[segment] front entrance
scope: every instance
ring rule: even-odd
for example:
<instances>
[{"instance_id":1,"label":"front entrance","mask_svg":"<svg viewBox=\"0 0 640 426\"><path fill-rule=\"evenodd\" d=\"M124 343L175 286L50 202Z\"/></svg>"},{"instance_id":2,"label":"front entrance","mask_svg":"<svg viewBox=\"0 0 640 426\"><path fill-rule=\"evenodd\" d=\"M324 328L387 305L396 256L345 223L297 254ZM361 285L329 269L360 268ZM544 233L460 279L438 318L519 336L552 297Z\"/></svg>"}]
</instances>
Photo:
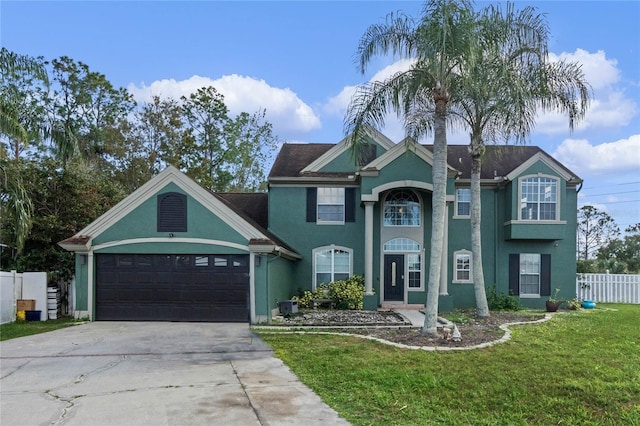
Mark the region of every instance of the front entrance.
<instances>
[{"instance_id":1,"label":"front entrance","mask_svg":"<svg viewBox=\"0 0 640 426\"><path fill-rule=\"evenodd\" d=\"M404 284L405 280L404 271L404 255L398 254L384 254L384 301L404 301Z\"/></svg>"}]
</instances>

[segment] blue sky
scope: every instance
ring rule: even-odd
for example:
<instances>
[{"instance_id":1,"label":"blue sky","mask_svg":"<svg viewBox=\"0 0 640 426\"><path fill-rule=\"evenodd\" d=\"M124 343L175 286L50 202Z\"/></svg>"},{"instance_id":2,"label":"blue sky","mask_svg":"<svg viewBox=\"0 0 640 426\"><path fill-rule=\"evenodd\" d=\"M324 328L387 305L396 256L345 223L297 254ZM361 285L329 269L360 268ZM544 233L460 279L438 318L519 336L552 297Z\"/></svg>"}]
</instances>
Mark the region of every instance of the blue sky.
<instances>
[{"instance_id":1,"label":"blue sky","mask_svg":"<svg viewBox=\"0 0 640 426\"><path fill-rule=\"evenodd\" d=\"M343 115L354 87L369 80L383 78L408 65L392 57L376 58L365 75L358 74L353 57L359 40L369 25L382 22L387 13L400 10L417 18L423 2L355 1L218 2L122 1L101 2L93 1L1 1L0 5L0 44L14 52L53 59L65 55L89 65L92 70L103 73L114 86L128 88L138 101L144 101L155 95L179 97L203 86L213 85L222 93L232 112L265 110L275 132L283 142L339 142L343 137ZM640 220L640 1L516 1L516 7L534 6L547 15L551 33L550 48L552 58L561 57L580 62L593 89L593 100L586 118L570 135L565 118L552 114L540 114L530 143L541 147L585 180L578 199L580 204L592 204L608 212L622 229ZM392 117L383 132L395 142L403 138L403 130ZM449 144L466 144L469 140L465 133L449 134ZM477 8L490 3L478 1Z\"/></svg>"}]
</instances>

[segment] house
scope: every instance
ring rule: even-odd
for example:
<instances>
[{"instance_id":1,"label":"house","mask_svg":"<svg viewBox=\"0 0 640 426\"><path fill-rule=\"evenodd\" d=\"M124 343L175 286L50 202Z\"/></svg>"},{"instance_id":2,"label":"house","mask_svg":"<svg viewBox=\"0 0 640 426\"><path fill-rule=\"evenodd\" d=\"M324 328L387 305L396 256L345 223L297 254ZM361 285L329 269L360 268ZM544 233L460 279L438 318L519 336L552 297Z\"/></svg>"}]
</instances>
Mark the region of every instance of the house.
<instances>
[{"instance_id":1,"label":"house","mask_svg":"<svg viewBox=\"0 0 640 426\"><path fill-rule=\"evenodd\" d=\"M81 315L96 320L238 321L267 322L277 311L279 301L288 300L302 289L312 290L316 285L357 274L365 277L364 309L376 309L380 306L425 304L431 245L432 147L405 140L397 143L372 130L358 165L345 140L335 144L283 144L270 172L268 193L233 194L208 192L171 165L73 237L59 243L65 249L76 252L76 307ZM481 179L483 263L486 286L496 285L498 292L517 294L523 306L542 307L552 288L561 288L561 296L571 297L575 286L577 193L583 181L540 148L529 146L487 146ZM440 311L475 306L470 237L470 160L466 146L448 146L447 209L439 299Z\"/></svg>"}]
</instances>

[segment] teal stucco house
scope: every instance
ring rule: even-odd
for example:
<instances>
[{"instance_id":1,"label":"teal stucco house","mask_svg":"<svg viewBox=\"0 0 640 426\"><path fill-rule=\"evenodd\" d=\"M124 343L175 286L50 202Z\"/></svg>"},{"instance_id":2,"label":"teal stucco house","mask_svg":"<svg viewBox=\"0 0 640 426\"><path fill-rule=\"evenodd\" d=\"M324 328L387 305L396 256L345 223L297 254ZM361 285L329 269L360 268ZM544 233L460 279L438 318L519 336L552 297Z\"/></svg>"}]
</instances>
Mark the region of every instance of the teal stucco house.
<instances>
[{"instance_id":1,"label":"teal stucco house","mask_svg":"<svg viewBox=\"0 0 640 426\"><path fill-rule=\"evenodd\" d=\"M59 243L63 248L76 252L76 315L98 320L230 321L258 323L270 320L278 311L278 303L319 284L357 274L365 276L365 310L382 306L424 304L431 246L432 147L403 141L396 144L377 132L372 132L365 154L358 165L345 140L336 144L284 144L271 168L268 193L211 193L171 165L77 234ZM553 288L561 288L561 296L572 297L575 286L577 193L583 181L540 148L529 146L488 146L483 162L481 189L482 206L483 264L486 286L496 285L498 292L517 294L523 306L541 307ZM471 266L470 209L470 160L466 145L448 147L447 209L441 278L439 287L441 311L475 306Z\"/></svg>"}]
</instances>

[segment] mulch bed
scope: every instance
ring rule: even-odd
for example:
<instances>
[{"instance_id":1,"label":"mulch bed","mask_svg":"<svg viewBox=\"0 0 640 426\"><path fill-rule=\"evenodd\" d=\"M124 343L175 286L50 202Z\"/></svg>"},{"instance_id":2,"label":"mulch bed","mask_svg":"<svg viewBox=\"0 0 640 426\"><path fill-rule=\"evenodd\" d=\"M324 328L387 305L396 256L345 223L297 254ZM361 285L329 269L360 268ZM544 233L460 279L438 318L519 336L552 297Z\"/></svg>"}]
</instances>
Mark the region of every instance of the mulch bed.
<instances>
[{"instance_id":1,"label":"mulch bed","mask_svg":"<svg viewBox=\"0 0 640 426\"><path fill-rule=\"evenodd\" d=\"M536 321L545 317L544 313L493 311L488 318L477 317L473 311L465 312L468 322L456 325L461 335L461 340L457 342L452 340L450 335L445 335L442 328L438 328L438 337L422 336L420 328L407 327L408 323L403 317L393 312L364 311L315 310L300 312L289 317L278 318L274 324L293 327L331 327L332 331L336 331L369 336L409 346L452 347L450 348L470 347L500 339L505 333L499 326L507 323Z\"/></svg>"}]
</instances>

